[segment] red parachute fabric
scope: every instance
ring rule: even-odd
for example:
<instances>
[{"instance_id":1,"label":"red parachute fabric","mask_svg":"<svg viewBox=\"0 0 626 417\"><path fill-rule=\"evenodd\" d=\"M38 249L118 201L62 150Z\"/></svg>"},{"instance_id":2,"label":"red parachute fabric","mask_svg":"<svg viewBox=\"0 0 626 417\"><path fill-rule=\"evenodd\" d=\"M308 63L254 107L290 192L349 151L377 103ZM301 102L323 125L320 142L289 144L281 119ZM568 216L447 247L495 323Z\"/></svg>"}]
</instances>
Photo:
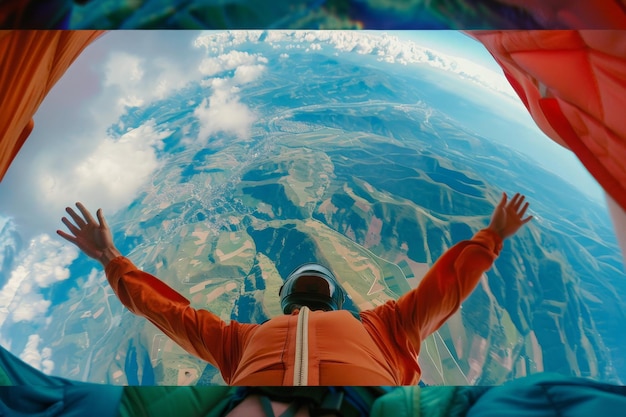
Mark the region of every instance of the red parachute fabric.
<instances>
[{"instance_id":1,"label":"red parachute fabric","mask_svg":"<svg viewBox=\"0 0 626 417\"><path fill-rule=\"evenodd\" d=\"M494 57L537 124L549 137L572 151L611 197L626 211L626 31L610 30L577 31L471 31L467 33L482 43Z\"/></svg>"},{"instance_id":2,"label":"red parachute fabric","mask_svg":"<svg viewBox=\"0 0 626 417\"><path fill-rule=\"evenodd\" d=\"M626 3L622 0L497 0L495 4L500 3L516 7L529 13L542 28L549 29L626 29Z\"/></svg>"},{"instance_id":3,"label":"red parachute fabric","mask_svg":"<svg viewBox=\"0 0 626 417\"><path fill-rule=\"evenodd\" d=\"M84 49L100 35L102 31L18 31L0 31L0 110L0 135L0 180L3 178L8 168L32 130L34 125L32 117L50 90Z\"/></svg>"}]
</instances>

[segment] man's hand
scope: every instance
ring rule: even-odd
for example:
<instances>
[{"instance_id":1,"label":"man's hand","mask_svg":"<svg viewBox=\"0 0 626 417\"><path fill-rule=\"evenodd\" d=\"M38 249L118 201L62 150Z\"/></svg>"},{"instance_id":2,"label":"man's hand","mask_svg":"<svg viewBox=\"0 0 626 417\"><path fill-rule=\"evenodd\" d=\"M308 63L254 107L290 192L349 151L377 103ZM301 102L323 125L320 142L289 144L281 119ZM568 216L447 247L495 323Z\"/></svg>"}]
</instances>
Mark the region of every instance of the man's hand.
<instances>
[{"instance_id":1,"label":"man's hand","mask_svg":"<svg viewBox=\"0 0 626 417\"><path fill-rule=\"evenodd\" d=\"M114 258L121 255L119 251L115 248L110 230L100 208L97 212L98 222L94 219L89 211L79 201L76 205L83 217L79 216L71 207L66 208L67 213L72 217L73 223L64 216L62 220L72 234L57 230L57 234L75 245L88 256L101 262L104 267Z\"/></svg>"},{"instance_id":2,"label":"man's hand","mask_svg":"<svg viewBox=\"0 0 626 417\"><path fill-rule=\"evenodd\" d=\"M517 193L515 195L507 205L507 197L506 193L503 193L502 198L498 205L493 212L489 228L500 235L503 240L513 235L525 224L534 217L530 216L523 218L529 205L528 201L524 204L525 197Z\"/></svg>"}]
</instances>

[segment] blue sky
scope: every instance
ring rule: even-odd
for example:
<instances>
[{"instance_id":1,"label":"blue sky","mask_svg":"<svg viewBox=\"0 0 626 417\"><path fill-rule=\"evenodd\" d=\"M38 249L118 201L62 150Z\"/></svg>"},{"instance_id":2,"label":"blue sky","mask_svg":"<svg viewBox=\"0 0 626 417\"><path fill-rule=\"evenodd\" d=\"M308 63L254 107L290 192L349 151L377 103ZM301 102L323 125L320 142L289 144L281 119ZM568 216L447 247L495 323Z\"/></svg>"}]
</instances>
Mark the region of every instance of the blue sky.
<instances>
[{"instance_id":1,"label":"blue sky","mask_svg":"<svg viewBox=\"0 0 626 417\"><path fill-rule=\"evenodd\" d=\"M213 93L200 103L189 103L200 123L200 133L205 136L217 132L248 135L255 120L254 111L241 102L239 86L259 79L267 69L267 59L260 54L242 52L230 49L259 36L259 32L230 32L212 33L177 31L116 31L108 33L88 47L50 93L35 116L35 129L0 185L0 246L0 266L8 249L16 246L10 231L22 236L23 244L0 283L0 343L10 348L12 343L5 328L19 322L45 326L51 302L45 295L47 288L70 278L69 267L78 256L77 249L54 235L66 206L82 200L88 208L102 207L106 216L126 207L160 164L157 151L171 131L149 122L128 131L119 120L130 106L141 106L168 96L192 81L211 85ZM430 32L303 32L280 31L269 35L264 41L282 43L285 50L280 59L289 59L289 47L315 52L323 45L334 48L338 54L351 51L410 69L412 65L428 65L470 84L477 103L500 111L503 119L522 124L527 128L526 150L538 158L547 153L556 161L551 168L561 175L580 184L581 189L601 201L601 189L572 154L557 145L540 132L504 78L497 64L478 42L461 33L444 31ZM52 369L49 347L33 332L25 346L12 348L39 369ZM108 130L111 124L126 132L119 138L113 138ZM216 76L225 70L232 71L232 77ZM188 137L189 143L197 143L199 138ZM520 146L513 140L508 145Z\"/></svg>"}]
</instances>

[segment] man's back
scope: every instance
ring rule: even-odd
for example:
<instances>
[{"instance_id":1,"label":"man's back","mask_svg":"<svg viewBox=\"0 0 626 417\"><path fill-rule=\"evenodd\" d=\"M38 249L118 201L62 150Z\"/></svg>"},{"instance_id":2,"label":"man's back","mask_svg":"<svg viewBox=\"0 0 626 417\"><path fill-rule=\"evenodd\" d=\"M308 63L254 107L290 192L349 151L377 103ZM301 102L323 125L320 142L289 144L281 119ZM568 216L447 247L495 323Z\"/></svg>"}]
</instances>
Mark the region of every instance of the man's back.
<instances>
[{"instance_id":1,"label":"man's back","mask_svg":"<svg viewBox=\"0 0 626 417\"><path fill-rule=\"evenodd\" d=\"M400 372L389 365L389 360L370 334L370 329L346 310L332 311L312 311L305 307L295 311L290 315L278 316L254 328L241 343L244 347L237 366L232 375L231 383L238 385L397 385L402 383ZM382 336L378 340L393 343L388 337Z\"/></svg>"}]
</instances>

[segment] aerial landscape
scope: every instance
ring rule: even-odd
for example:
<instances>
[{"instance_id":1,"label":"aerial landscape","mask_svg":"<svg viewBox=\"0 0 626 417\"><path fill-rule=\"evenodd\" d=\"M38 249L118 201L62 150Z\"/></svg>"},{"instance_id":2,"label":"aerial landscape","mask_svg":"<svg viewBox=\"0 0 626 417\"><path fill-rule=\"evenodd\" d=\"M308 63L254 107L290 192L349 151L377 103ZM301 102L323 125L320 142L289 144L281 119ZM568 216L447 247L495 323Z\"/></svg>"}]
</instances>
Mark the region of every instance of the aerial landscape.
<instances>
[{"instance_id":1,"label":"aerial landscape","mask_svg":"<svg viewBox=\"0 0 626 417\"><path fill-rule=\"evenodd\" d=\"M458 313L424 343L420 356L424 384L491 385L540 371L551 371L611 381L626 381L626 336L618 325L626 320L624 268L607 210L567 181L504 141L476 131L470 120L474 111L488 111L465 96L453 94L457 82L444 77L435 84L437 68L415 65L411 68L336 49L320 41L288 48L292 38L270 41L267 35L256 42L242 41L231 49L254 59L259 73L228 67L210 74L207 82L191 83L160 99L128 108L107 133L119 143L152 134L160 138L153 148L158 164L125 207L107 216L117 245L138 267L157 276L192 301L194 307L208 309L225 319L259 323L282 313L277 294L284 278L300 264L315 261L330 267L350 296L344 307L356 313L394 299L416 287L430 266L450 247L486 226L502 192L526 194L536 219L506 243L499 258ZM208 385L225 383L213 367L183 351L150 323L129 313L117 300L98 264L80 255L67 266L74 285L46 288L52 301L44 321L31 325L48 348L53 374L79 380L115 384L146 385ZM240 97L234 110L254 115L252 123L219 129L205 122L215 102L226 99L218 95L224 85ZM14 351L24 344L13 331Z\"/></svg>"}]
</instances>

